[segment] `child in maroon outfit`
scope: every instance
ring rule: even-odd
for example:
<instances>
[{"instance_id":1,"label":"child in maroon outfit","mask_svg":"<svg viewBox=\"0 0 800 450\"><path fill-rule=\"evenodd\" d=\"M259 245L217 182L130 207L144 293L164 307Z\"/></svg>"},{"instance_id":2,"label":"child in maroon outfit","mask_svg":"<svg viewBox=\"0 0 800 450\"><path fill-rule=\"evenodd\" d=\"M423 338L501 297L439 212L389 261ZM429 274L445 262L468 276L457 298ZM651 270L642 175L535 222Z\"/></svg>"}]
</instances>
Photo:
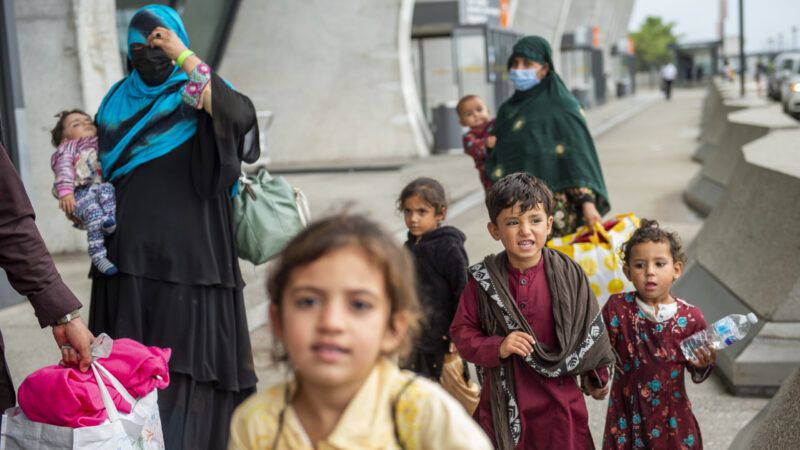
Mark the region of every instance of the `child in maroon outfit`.
<instances>
[{"instance_id":1,"label":"child in maroon outfit","mask_svg":"<svg viewBox=\"0 0 800 450\"><path fill-rule=\"evenodd\" d=\"M687 361L680 349L680 342L685 338L708 327L700 310L684 301L670 295L671 284L681 275L685 258L676 234L659 229L657 221L642 219L640 226L624 246L624 273L633 283L637 291L612 295L602 310L612 347L616 350L617 360L603 440L603 449L702 449L702 440L698 423L691 410L684 383L684 369L688 367L693 383L703 382L710 375L715 357L714 348L699 348L695 353L696 358Z\"/></svg>"},{"instance_id":2,"label":"child in maroon outfit","mask_svg":"<svg viewBox=\"0 0 800 450\"><path fill-rule=\"evenodd\" d=\"M588 427L588 415L582 392L575 379L579 375L588 393L598 400L607 396L608 366L613 363L613 356L601 317L598 303L580 266L565 255L544 246L552 227L553 195L542 181L523 173L515 173L500 179L487 193L486 205L490 216L489 231L493 238L502 242L505 251L497 255L491 255L469 269L471 277L463 293L450 331L452 340L463 358L478 365L484 373L482 394L475 417L498 449L551 449L582 450L594 447Z\"/></svg>"},{"instance_id":3,"label":"child in maroon outfit","mask_svg":"<svg viewBox=\"0 0 800 450\"><path fill-rule=\"evenodd\" d=\"M464 152L473 158L483 186L487 192L493 185L485 172L485 163L487 152L494 147L497 139L493 135L495 120L490 118L488 109L480 97L473 95L468 95L459 100L456 109L459 116L459 121L462 126L471 128L463 137Z\"/></svg>"}]
</instances>

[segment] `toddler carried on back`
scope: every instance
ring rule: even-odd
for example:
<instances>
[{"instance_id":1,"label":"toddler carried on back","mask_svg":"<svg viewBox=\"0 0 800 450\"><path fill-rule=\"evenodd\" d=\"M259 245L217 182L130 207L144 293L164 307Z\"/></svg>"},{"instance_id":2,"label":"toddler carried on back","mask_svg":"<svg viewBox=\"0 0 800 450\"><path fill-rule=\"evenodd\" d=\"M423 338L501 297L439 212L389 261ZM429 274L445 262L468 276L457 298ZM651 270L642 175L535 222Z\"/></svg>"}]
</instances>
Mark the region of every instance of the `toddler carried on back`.
<instances>
[{"instance_id":1,"label":"toddler carried on back","mask_svg":"<svg viewBox=\"0 0 800 450\"><path fill-rule=\"evenodd\" d=\"M56 150L51 157L51 166L55 175L54 194L59 200L59 206L65 213L79 221L87 230L88 251L94 266L105 275L112 275L118 272L117 268L108 258L103 238L116 230L116 203L114 187L109 183L103 182L100 163L98 159L96 129L91 117L81 110L75 109L70 111L63 111L56 115L58 122L51 132L52 143Z\"/></svg>"}]
</instances>

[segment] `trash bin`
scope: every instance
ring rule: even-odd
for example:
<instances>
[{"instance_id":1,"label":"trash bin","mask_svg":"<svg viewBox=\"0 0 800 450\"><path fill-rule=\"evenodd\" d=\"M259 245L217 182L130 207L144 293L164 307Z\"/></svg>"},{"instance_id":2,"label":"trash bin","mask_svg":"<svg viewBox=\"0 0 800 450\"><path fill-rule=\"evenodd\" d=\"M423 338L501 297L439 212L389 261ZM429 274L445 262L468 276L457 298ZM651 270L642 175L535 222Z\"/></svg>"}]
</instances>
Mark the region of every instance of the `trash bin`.
<instances>
[{"instance_id":1,"label":"trash bin","mask_svg":"<svg viewBox=\"0 0 800 450\"><path fill-rule=\"evenodd\" d=\"M460 124L456 110L456 103L443 103L432 109L432 117L434 136L434 143L433 154L441 154L453 152L460 152L462 148L462 128Z\"/></svg>"},{"instance_id":2,"label":"trash bin","mask_svg":"<svg viewBox=\"0 0 800 450\"><path fill-rule=\"evenodd\" d=\"M571 92L573 95L584 109L588 109L591 105L590 96L590 91L585 88L573 88Z\"/></svg>"},{"instance_id":3,"label":"trash bin","mask_svg":"<svg viewBox=\"0 0 800 450\"><path fill-rule=\"evenodd\" d=\"M618 98L621 98L626 96L630 94L628 82L627 83L623 81L618 81L616 84L616 94Z\"/></svg>"}]
</instances>

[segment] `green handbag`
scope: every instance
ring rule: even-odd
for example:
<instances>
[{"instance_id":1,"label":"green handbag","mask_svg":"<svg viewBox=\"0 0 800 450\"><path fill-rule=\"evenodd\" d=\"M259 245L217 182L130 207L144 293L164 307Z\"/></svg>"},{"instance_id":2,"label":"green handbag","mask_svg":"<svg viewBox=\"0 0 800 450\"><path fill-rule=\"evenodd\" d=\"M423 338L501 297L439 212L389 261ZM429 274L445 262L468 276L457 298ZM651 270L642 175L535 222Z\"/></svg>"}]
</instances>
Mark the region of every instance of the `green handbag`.
<instances>
[{"instance_id":1,"label":"green handbag","mask_svg":"<svg viewBox=\"0 0 800 450\"><path fill-rule=\"evenodd\" d=\"M265 263L279 253L290 240L308 223L309 212L307 200L300 189L291 186L283 177L271 177L267 170L261 169L256 176L248 176L243 172L239 180L239 191L233 200L233 216L235 241L239 257L257 265Z\"/></svg>"}]
</instances>

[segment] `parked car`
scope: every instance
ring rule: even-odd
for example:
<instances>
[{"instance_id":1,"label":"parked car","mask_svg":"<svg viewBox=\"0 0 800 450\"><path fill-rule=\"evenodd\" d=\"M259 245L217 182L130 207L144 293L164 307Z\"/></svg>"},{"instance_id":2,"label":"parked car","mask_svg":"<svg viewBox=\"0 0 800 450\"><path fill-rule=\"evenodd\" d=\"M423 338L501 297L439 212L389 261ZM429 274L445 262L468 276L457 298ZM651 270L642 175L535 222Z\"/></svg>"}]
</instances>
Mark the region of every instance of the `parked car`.
<instances>
[{"instance_id":1,"label":"parked car","mask_svg":"<svg viewBox=\"0 0 800 450\"><path fill-rule=\"evenodd\" d=\"M800 73L795 73L784 82L781 94L781 101L783 105L783 111L800 120Z\"/></svg>"},{"instance_id":2,"label":"parked car","mask_svg":"<svg viewBox=\"0 0 800 450\"><path fill-rule=\"evenodd\" d=\"M773 63L773 69L770 74L768 80L768 95L775 100L780 101L784 82L791 76L797 73L800 68L800 52L785 52L777 55Z\"/></svg>"}]
</instances>

